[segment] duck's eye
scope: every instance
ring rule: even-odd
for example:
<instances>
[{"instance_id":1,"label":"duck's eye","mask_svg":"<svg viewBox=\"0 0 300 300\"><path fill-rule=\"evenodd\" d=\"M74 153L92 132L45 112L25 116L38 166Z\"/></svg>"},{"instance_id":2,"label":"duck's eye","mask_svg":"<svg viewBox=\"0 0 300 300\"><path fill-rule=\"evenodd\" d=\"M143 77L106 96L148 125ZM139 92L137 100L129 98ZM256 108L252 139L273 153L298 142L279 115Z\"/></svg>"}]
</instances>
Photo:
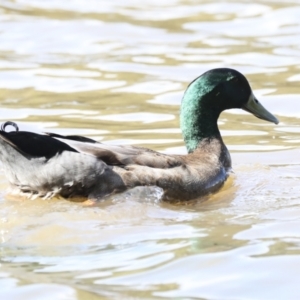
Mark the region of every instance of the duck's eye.
<instances>
[{"instance_id":1,"label":"duck's eye","mask_svg":"<svg viewBox=\"0 0 300 300\"><path fill-rule=\"evenodd\" d=\"M258 100L256 99L254 99L255 103L258 103Z\"/></svg>"}]
</instances>

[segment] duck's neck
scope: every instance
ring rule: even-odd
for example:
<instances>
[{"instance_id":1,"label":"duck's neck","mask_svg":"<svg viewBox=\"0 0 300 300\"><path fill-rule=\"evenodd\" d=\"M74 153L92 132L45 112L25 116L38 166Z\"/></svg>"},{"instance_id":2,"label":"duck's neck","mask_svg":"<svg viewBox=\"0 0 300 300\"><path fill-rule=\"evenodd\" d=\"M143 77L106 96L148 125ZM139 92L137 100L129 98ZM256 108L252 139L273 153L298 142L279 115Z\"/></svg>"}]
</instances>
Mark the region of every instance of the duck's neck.
<instances>
[{"instance_id":1,"label":"duck's neck","mask_svg":"<svg viewBox=\"0 0 300 300\"><path fill-rule=\"evenodd\" d=\"M186 146L189 153L190 153L197 149L201 142L205 139L209 140L216 139L222 140L218 127L217 122L220 113L218 111L211 108L209 101L195 101L198 97L193 93L187 91L184 96L181 107L180 122L181 128Z\"/></svg>"}]
</instances>

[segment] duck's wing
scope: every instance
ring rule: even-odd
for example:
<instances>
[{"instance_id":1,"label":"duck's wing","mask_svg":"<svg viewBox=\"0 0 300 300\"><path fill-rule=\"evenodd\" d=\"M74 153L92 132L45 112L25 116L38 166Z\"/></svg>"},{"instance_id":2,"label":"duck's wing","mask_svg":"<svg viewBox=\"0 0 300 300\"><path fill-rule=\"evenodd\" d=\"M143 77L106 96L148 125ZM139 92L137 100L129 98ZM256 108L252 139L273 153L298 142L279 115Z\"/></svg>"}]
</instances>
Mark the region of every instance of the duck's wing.
<instances>
[{"instance_id":1,"label":"duck's wing","mask_svg":"<svg viewBox=\"0 0 300 300\"><path fill-rule=\"evenodd\" d=\"M65 152L76 152L86 154L93 156L109 165L114 165L123 166L135 164L138 165L142 165L154 168L161 168L163 169L176 166L181 163L178 158L160 153L146 148L138 147L127 145L109 145L98 142L92 139L77 135L69 136L64 136L52 133L40 134L24 131L16 131L10 132L0 131L0 138L7 143L24 156L30 158L45 158L48 160Z\"/></svg>"},{"instance_id":2,"label":"duck's wing","mask_svg":"<svg viewBox=\"0 0 300 300\"><path fill-rule=\"evenodd\" d=\"M58 140L65 143L78 152L88 154L96 157L104 162L109 165L117 165L121 166L132 165L137 165L163 169L167 168L171 168L182 164L181 156L171 156L151 150L146 148L127 145L111 145L100 143L94 143L82 142L77 139L73 139L67 138L61 136L56 138Z\"/></svg>"}]
</instances>

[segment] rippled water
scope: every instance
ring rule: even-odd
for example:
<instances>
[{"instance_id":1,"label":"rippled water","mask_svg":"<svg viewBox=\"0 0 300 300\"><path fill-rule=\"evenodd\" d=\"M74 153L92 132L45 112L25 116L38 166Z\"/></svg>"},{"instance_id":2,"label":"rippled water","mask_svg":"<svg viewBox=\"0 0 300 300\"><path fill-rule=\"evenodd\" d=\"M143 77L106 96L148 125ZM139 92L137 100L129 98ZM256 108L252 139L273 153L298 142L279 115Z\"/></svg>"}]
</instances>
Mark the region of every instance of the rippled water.
<instances>
[{"instance_id":1,"label":"rippled water","mask_svg":"<svg viewBox=\"0 0 300 300\"><path fill-rule=\"evenodd\" d=\"M220 192L201 201L178 205L158 202L158 190L135 190L113 198L93 208L62 200L22 201L5 197L7 185L4 175L0 173L0 299L55 299L60 300L93 299L299 299L300 253L300 84L300 1L204 1L184 0L150 1L18 0L1 0L0 5L0 121L16 120L22 129L85 135L107 143L141 145L169 153L185 153L178 122L180 100L187 84L206 70L216 67L233 67L246 74L256 95L267 108L279 117L281 124L275 126L238 110L223 113L219 122L224 140L232 154L235 173Z\"/></svg>"}]
</instances>

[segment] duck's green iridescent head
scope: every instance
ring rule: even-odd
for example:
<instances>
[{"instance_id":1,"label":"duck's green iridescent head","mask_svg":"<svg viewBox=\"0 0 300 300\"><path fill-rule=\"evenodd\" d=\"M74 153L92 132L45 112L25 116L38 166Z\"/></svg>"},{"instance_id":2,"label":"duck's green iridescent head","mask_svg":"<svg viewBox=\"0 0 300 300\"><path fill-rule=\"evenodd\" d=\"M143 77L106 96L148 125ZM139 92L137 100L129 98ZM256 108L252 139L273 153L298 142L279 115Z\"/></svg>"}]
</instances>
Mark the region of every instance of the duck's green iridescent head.
<instances>
[{"instance_id":1,"label":"duck's green iridescent head","mask_svg":"<svg viewBox=\"0 0 300 300\"><path fill-rule=\"evenodd\" d=\"M217 125L217 120L221 112L227 109L237 108L241 108L253 114L257 117L278 124L277 118L267 111L258 101L254 96L250 86L247 80L242 74L235 70L227 68L220 68L218 69L213 69L203 74L190 83L184 94L182 101L180 119L181 127L186 145L189 152L193 152L197 147L200 141L205 138L221 137Z\"/></svg>"}]
</instances>

